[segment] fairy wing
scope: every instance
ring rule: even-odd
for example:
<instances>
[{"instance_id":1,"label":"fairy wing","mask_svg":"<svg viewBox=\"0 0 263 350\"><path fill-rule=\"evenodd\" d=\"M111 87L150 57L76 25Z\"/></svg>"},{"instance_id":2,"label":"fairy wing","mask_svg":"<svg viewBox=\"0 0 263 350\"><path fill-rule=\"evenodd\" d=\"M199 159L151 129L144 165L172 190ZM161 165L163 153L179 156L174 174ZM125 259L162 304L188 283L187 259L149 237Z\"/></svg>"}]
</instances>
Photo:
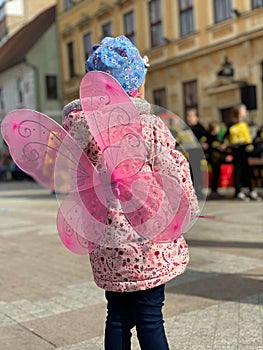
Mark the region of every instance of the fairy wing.
<instances>
[{"instance_id":1,"label":"fairy wing","mask_svg":"<svg viewBox=\"0 0 263 350\"><path fill-rule=\"evenodd\" d=\"M131 176L139 171L145 162L146 158L146 150L145 143L142 136L142 127L139 113L134 105L119 83L112 77L108 74L103 72L93 71L85 75L80 84L80 96L82 108L85 113L91 132L102 152L107 165L111 172L115 171L115 176L119 176L120 172L125 177Z\"/></svg>"},{"instance_id":2,"label":"fairy wing","mask_svg":"<svg viewBox=\"0 0 263 350\"><path fill-rule=\"evenodd\" d=\"M125 214L135 230L142 236L150 240L158 242L168 242L177 239L186 229L190 221L190 216L189 202L187 196L178 180L167 175L154 172L143 171L128 179L126 179L119 184L119 197Z\"/></svg>"},{"instance_id":3,"label":"fairy wing","mask_svg":"<svg viewBox=\"0 0 263 350\"><path fill-rule=\"evenodd\" d=\"M91 188L93 185L93 175L95 168L88 158L70 135L57 123L52 119L42 113L32 110L22 109L12 111L6 115L1 124L1 130L3 137L8 145L11 156L19 167L24 171L29 174L38 182L45 187L60 192L64 192L73 191L80 188L84 178L85 180L85 188ZM58 155L61 167L56 166ZM55 171L56 167L56 182L54 177Z\"/></svg>"},{"instance_id":4,"label":"fairy wing","mask_svg":"<svg viewBox=\"0 0 263 350\"><path fill-rule=\"evenodd\" d=\"M106 215L106 207L101 203L96 194L94 188L90 188L82 191L69 193L65 199L62 202L59 208L57 218L57 227L60 238L64 245L71 251L78 254L86 254L92 252L100 243L105 225Z\"/></svg>"},{"instance_id":5,"label":"fairy wing","mask_svg":"<svg viewBox=\"0 0 263 350\"><path fill-rule=\"evenodd\" d=\"M175 179L160 173L143 171L147 158L147 150L142 133L141 118L135 106L118 82L108 74L101 72L89 72L82 80L80 87L81 104L91 130L102 152L111 176L111 182L117 189L117 196L121 203L125 216L137 232L146 238L157 241L170 241L180 236L190 220L189 202L179 182Z\"/></svg>"},{"instance_id":6,"label":"fairy wing","mask_svg":"<svg viewBox=\"0 0 263 350\"><path fill-rule=\"evenodd\" d=\"M82 150L68 133L58 124L53 120L42 113L31 110L14 110L6 115L1 124L1 131L3 136L9 147L10 153L13 159L22 170L29 174L38 182L45 187L54 190L59 193L67 193L66 197L62 202L58 211L57 226L59 235L63 243L72 251L79 254L89 253L100 242L102 227L105 223L106 216L105 197L103 191L99 189L100 181L96 169ZM98 188L95 193L94 185ZM95 194L100 193L100 198ZM100 210L94 210L94 207Z\"/></svg>"},{"instance_id":7,"label":"fairy wing","mask_svg":"<svg viewBox=\"0 0 263 350\"><path fill-rule=\"evenodd\" d=\"M47 188L54 189L54 168L56 156L56 150L62 142L64 132L55 122L38 112L31 110L20 109L12 111L6 115L1 124L1 131L4 138L9 147L10 154L16 163L22 170L31 175L42 185Z\"/></svg>"}]
</instances>

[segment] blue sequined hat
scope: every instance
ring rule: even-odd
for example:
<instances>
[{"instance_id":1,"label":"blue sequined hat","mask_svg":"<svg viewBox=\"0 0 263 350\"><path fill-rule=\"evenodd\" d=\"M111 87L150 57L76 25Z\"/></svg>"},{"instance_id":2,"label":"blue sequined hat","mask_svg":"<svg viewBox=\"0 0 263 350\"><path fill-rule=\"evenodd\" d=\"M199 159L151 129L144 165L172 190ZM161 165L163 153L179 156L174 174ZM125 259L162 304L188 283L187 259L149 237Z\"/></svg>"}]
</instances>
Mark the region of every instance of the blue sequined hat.
<instances>
[{"instance_id":1,"label":"blue sequined hat","mask_svg":"<svg viewBox=\"0 0 263 350\"><path fill-rule=\"evenodd\" d=\"M141 86L147 72L147 64L145 63L138 50L126 36L120 36L115 38L106 37L97 45L92 48L92 51L86 62L86 70L91 71L96 70L108 73L114 77L121 85L128 94L131 94Z\"/></svg>"}]
</instances>

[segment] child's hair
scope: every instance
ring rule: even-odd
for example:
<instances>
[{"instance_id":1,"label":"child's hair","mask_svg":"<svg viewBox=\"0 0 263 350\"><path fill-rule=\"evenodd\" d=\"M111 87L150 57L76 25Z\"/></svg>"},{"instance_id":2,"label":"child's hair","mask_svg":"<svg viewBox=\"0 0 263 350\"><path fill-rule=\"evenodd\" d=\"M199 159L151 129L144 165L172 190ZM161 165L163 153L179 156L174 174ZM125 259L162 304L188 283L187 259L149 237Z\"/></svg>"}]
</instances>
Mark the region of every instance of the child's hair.
<instances>
[{"instance_id":1,"label":"child's hair","mask_svg":"<svg viewBox=\"0 0 263 350\"><path fill-rule=\"evenodd\" d=\"M215 127L220 126L220 123L217 121L211 121L208 125L208 129L207 129L209 133L213 132L215 129Z\"/></svg>"},{"instance_id":2,"label":"child's hair","mask_svg":"<svg viewBox=\"0 0 263 350\"><path fill-rule=\"evenodd\" d=\"M115 38L105 37L99 44L94 46L86 62L86 67L87 71L92 71L94 70L106 72L113 76L122 86L128 94L133 95L141 86L145 78L147 71L148 64L147 57L142 58L138 50L126 36L120 36Z\"/></svg>"},{"instance_id":3,"label":"child's hair","mask_svg":"<svg viewBox=\"0 0 263 350\"><path fill-rule=\"evenodd\" d=\"M193 112L199 119L199 114L197 108L189 108L188 110L187 108L187 113Z\"/></svg>"}]
</instances>

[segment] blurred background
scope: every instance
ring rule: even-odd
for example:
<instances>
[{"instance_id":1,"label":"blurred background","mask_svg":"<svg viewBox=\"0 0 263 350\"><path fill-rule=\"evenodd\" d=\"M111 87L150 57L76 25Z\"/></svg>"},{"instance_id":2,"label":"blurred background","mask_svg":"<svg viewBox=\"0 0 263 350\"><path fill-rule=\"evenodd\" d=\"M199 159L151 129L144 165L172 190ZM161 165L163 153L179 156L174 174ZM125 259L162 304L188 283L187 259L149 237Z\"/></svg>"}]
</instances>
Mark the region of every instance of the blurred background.
<instances>
[{"instance_id":1,"label":"blurred background","mask_svg":"<svg viewBox=\"0 0 263 350\"><path fill-rule=\"evenodd\" d=\"M151 103L162 107L172 112L164 117L171 130L175 129L173 112L186 121L188 109L194 109L198 111L199 120L206 129L211 121L218 121L222 128L227 128L231 122L231 112L234 106L243 102L248 110L247 118L252 138L262 139L263 109L263 0L211 0L205 1L187 0L73 0L0 0L0 121L9 111L19 108L30 108L44 113L60 123L63 105L78 97L79 82L85 73L85 61L92 46L106 36L126 35L139 49L141 54L149 56L150 66L147 76L146 89L146 98ZM253 168L256 185L262 188L262 152L250 161ZM6 147L0 139L2 165L4 161ZM233 173L230 164L226 164L223 177ZM225 186L232 181L228 177Z\"/></svg>"}]
</instances>

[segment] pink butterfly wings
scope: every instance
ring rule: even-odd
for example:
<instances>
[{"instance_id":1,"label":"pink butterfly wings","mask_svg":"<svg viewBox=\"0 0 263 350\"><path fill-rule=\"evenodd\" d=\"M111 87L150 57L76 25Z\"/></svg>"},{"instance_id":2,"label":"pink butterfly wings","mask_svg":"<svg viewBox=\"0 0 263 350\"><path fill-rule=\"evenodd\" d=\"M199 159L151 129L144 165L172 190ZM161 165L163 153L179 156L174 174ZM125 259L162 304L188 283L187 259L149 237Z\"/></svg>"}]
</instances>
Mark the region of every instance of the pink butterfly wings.
<instances>
[{"instance_id":1,"label":"pink butterfly wings","mask_svg":"<svg viewBox=\"0 0 263 350\"><path fill-rule=\"evenodd\" d=\"M9 146L11 155L21 169L30 174L44 186L66 194L58 211L57 226L60 237L64 245L73 252L80 254L89 253L104 242L108 206L116 207L120 205L126 218L133 227L142 238L160 242L171 241L179 237L186 228L190 220L190 212L188 198L184 192L179 179L157 172L150 168L151 161L143 136L140 115L130 99L116 80L104 72L89 72L83 79L80 86L80 94L82 107L90 129L102 153L103 159L101 167L97 169L71 136L58 124L43 114L29 110L17 110L9 113L2 122L2 133ZM110 247L115 245L114 238L105 240Z\"/></svg>"}]
</instances>

